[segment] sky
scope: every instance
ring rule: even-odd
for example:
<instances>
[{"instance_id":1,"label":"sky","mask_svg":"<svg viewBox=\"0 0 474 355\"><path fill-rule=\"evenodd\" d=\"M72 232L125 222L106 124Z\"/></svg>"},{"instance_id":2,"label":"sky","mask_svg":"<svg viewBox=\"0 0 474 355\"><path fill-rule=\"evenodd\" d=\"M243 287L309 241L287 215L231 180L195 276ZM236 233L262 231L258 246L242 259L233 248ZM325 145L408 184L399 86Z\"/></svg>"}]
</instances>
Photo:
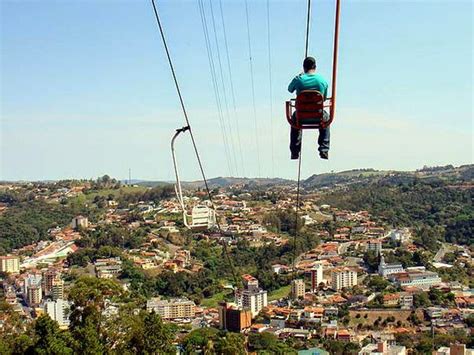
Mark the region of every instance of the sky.
<instances>
[{"instance_id":1,"label":"sky","mask_svg":"<svg viewBox=\"0 0 474 355\"><path fill-rule=\"evenodd\" d=\"M145 0L38 0L22 1L0 0L0 76L1 153L0 180L35 180L96 177L106 174L122 179L128 178L129 168L134 179L170 180L174 178L170 142L175 130L185 123L150 2ZM318 159L316 131L305 131L303 140L302 177L325 172L362 168L413 170L424 166L471 164L473 155L473 57L473 6L471 1L368 1L342 0L336 119L331 128L330 161ZM290 161L288 145L289 130L284 111L285 101L293 96L286 91L289 81L300 72L304 55L306 0L270 0L248 0L249 36L247 30L245 0L203 0L222 114L218 110L198 1L156 0L179 83L207 177L229 176L297 178L297 161ZM334 0L312 1L312 10L309 53L317 59L319 73L331 80ZM187 132L176 141L177 159L183 180L200 180L200 172ZM252 57L249 61L249 37ZM267 9L271 15L268 27ZM234 90L234 108L231 86ZM229 55L228 64L225 38Z\"/></svg>"}]
</instances>

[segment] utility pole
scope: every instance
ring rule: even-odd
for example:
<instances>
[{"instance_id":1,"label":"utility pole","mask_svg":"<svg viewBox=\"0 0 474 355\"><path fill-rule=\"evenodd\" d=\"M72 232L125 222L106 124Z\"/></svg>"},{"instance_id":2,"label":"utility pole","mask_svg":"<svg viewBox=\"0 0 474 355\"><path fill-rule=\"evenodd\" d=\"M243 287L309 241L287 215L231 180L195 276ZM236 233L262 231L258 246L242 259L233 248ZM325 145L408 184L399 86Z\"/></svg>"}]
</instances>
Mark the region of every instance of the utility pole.
<instances>
[{"instance_id":1,"label":"utility pole","mask_svg":"<svg viewBox=\"0 0 474 355\"><path fill-rule=\"evenodd\" d=\"M129 168L129 172L128 185L131 186L131 168Z\"/></svg>"}]
</instances>

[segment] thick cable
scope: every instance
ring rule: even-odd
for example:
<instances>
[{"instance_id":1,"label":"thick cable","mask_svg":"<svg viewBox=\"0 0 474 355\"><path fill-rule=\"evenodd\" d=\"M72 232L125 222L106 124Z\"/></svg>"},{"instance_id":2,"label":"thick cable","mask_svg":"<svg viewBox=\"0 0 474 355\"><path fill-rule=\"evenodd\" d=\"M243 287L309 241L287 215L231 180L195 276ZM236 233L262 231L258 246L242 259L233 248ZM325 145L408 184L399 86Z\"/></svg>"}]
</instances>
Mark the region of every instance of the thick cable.
<instances>
[{"instance_id":1,"label":"thick cable","mask_svg":"<svg viewBox=\"0 0 474 355\"><path fill-rule=\"evenodd\" d=\"M162 26L154 0L151 0L157 24L158 25L162 40L172 74L174 82L179 98L181 106L186 123L189 128L189 132L202 177L204 182L206 191L212 208L215 212L215 206L212 197L207 179L204 170L195 139L185 106L184 102L174 68L164 33ZM235 268L229 255L227 245L225 241L222 242L223 248L234 278L234 282L237 287L240 283L236 273ZM221 237L223 234L218 218L216 216L216 223Z\"/></svg>"},{"instance_id":2,"label":"thick cable","mask_svg":"<svg viewBox=\"0 0 474 355\"><path fill-rule=\"evenodd\" d=\"M295 279L296 275L297 244L296 244L298 233L299 212L300 206L300 193L301 173L302 151L303 134L303 130L301 130L300 135L300 152L298 162L297 187L296 205L295 214L295 229L293 241L293 279ZM307 0L307 14L306 27L305 50L305 58L308 56L309 42L310 27L311 9L311 0Z\"/></svg>"},{"instance_id":3,"label":"thick cable","mask_svg":"<svg viewBox=\"0 0 474 355\"><path fill-rule=\"evenodd\" d=\"M305 51L305 59L308 55L309 45L310 25L311 19L310 21L311 15L311 0L308 0L307 5L307 11L306 30Z\"/></svg>"}]
</instances>

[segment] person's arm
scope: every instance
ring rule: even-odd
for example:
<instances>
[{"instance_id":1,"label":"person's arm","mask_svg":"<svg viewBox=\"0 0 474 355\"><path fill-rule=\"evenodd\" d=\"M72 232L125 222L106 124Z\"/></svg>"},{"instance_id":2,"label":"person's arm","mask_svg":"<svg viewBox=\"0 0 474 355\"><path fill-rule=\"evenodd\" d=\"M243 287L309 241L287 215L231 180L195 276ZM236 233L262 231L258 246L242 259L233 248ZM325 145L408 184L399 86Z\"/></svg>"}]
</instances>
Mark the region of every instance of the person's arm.
<instances>
[{"instance_id":1,"label":"person's arm","mask_svg":"<svg viewBox=\"0 0 474 355\"><path fill-rule=\"evenodd\" d=\"M324 83L324 90L323 95L324 99L327 99L328 93L328 84L326 80Z\"/></svg>"},{"instance_id":2,"label":"person's arm","mask_svg":"<svg viewBox=\"0 0 474 355\"><path fill-rule=\"evenodd\" d=\"M288 91L291 93L293 93L296 89L297 84L299 80L299 78L297 75L290 83L288 87Z\"/></svg>"}]
</instances>

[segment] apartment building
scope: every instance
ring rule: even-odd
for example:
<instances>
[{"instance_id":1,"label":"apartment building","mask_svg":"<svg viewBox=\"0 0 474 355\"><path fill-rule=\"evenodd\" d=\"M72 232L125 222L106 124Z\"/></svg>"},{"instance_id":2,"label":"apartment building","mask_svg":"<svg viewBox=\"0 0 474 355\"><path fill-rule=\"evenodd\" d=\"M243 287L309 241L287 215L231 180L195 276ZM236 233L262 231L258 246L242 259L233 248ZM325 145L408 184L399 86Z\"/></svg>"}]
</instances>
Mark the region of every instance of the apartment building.
<instances>
[{"instance_id":1,"label":"apartment building","mask_svg":"<svg viewBox=\"0 0 474 355\"><path fill-rule=\"evenodd\" d=\"M351 269L347 268L334 268L331 273L331 278L332 280L331 285L334 290L339 290L343 288L348 288L357 285L357 272Z\"/></svg>"},{"instance_id":2,"label":"apartment building","mask_svg":"<svg viewBox=\"0 0 474 355\"><path fill-rule=\"evenodd\" d=\"M20 269L20 265L19 258L18 256L8 255L4 255L6 256L0 256L0 272L11 273L19 273Z\"/></svg>"},{"instance_id":3,"label":"apartment building","mask_svg":"<svg viewBox=\"0 0 474 355\"><path fill-rule=\"evenodd\" d=\"M291 282L291 295L293 299L296 299L303 298L305 294L305 283L303 279L296 279Z\"/></svg>"},{"instance_id":4,"label":"apartment building","mask_svg":"<svg viewBox=\"0 0 474 355\"><path fill-rule=\"evenodd\" d=\"M235 291L235 302L237 306L251 311L253 317L255 317L263 308L267 306L267 292L259 287L258 280L250 275L243 275L244 285L244 289L239 289Z\"/></svg>"},{"instance_id":5,"label":"apartment building","mask_svg":"<svg viewBox=\"0 0 474 355\"><path fill-rule=\"evenodd\" d=\"M168 300L162 300L159 298L153 298L147 301L147 307L146 305L148 311L153 311L159 315L164 319L192 318L196 317L195 316L195 306L194 302L185 298L176 298Z\"/></svg>"}]
</instances>

